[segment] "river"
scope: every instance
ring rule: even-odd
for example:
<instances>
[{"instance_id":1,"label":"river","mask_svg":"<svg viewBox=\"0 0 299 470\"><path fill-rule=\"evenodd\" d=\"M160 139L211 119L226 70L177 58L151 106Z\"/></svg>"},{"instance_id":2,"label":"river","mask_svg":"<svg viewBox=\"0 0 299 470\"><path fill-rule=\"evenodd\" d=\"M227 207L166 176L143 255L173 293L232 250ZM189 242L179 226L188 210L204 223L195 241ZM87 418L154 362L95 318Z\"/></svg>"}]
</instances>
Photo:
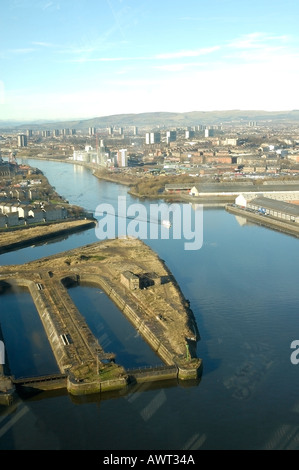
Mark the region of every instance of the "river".
<instances>
[{"instance_id":1,"label":"river","mask_svg":"<svg viewBox=\"0 0 299 470\"><path fill-rule=\"evenodd\" d=\"M143 384L126 393L121 393L75 398L62 391L46 392L30 397L19 398L11 407L0 407L0 449L166 450L299 449L299 366L291 362L291 343L299 338L299 248L299 239L252 224L247 224L221 208L203 207L202 242L200 249L186 250L184 239L144 239L146 243L158 253L173 273L194 313L201 338L197 348L198 357L203 358L203 372L199 384L178 383ZM0 321L11 358L10 365L17 375L48 373L57 368L36 318L30 298L23 292L15 294L8 292L0 298L1 306ZM127 187L99 180L88 169L70 164L29 159L27 163L41 169L57 191L71 203L79 205L94 213L100 204L110 204L117 212L119 197L125 198L127 206L141 202L127 194ZM136 365L141 356L141 364L153 364L156 359L139 340L133 345L134 332L118 325L117 311L99 323L93 317L88 320L111 345L117 348L117 355L124 358L125 366ZM0 255L0 265L18 264L98 241L95 228L48 243ZM100 304L100 294L91 289L80 292L75 289L72 295L79 308L87 310L84 315L88 316L88 305ZM148 214L153 202L142 201ZM23 328L27 321L31 327Z\"/></svg>"}]
</instances>

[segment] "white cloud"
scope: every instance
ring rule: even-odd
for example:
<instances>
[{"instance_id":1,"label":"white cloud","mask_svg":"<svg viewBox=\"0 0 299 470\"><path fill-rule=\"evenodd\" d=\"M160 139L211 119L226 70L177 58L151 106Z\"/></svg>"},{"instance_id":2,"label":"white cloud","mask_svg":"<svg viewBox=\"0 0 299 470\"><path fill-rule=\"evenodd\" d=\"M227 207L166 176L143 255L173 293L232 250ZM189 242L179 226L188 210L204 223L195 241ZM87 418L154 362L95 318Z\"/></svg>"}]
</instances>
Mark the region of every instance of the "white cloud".
<instances>
[{"instance_id":1,"label":"white cloud","mask_svg":"<svg viewBox=\"0 0 299 470\"><path fill-rule=\"evenodd\" d=\"M119 57L100 57L96 58L84 57L79 57L81 58L70 59L69 62L85 63L90 62L122 62L134 60L141 60L137 58Z\"/></svg>"},{"instance_id":2,"label":"white cloud","mask_svg":"<svg viewBox=\"0 0 299 470\"><path fill-rule=\"evenodd\" d=\"M33 48L19 48L15 49L10 49L8 52L8 54L13 54L22 55L31 53L35 51L35 49Z\"/></svg>"},{"instance_id":3,"label":"white cloud","mask_svg":"<svg viewBox=\"0 0 299 470\"><path fill-rule=\"evenodd\" d=\"M189 62L187 63L176 63L159 65L153 66L153 68L158 70L172 72L179 72L183 71L187 69L191 69L201 67L207 67L207 63L203 62Z\"/></svg>"},{"instance_id":4,"label":"white cloud","mask_svg":"<svg viewBox=\"0 0 299 470\"><path fill-rule=\"evenodd\" d=\"M47 3L42 6L42 9L45 10L52 6L53 6L53 2L51 1Z\"/></svg>"},{"instance_id":5,"label":"white cloud","mask_svg":"<svg viewBox=\"0 0 299 470\"><path fill-rule=\"evenodd\" d=\"M53 47L57 47L52 43L49 43L40 41L33 41L32 44L37 46L49 48Z\"/></svg>"},{"instance_id":6,"label":"white cloud","mask_svg":"<svg viewBox=\"0 0 299 470\"><path fill-rule=\"evenodd\" d=\"M144 56L118 57L81 57L70 59L70 62L98 62L135 61L153 61L157 60L159 61L164 60L179 59L191 57L196 57L204 55L207 55L220 49L220 46L214 46L209 48L204 48L193 50L187 50L172 52L168 52L155 55ZM74 53L87 52L82 50L72 51L68 51ZM67 50L63 52L68 52Z\"/></svg>"},{"instance_id":7,"label":"white cloud","mask_svg":"<svg viewBox=\"0 0 299 470\"><path fill-rule=\"evenodd\" d=\"M184 50L175 52L158 54L154 57L157 59L171 59L175 58L192 57L197 57L203 55L209 54L215 51L220 49L220 46L211 46L213 47L190 50Z\"/></svg>"},{"instance_id":8,"label":"white cloud","mask_svg":"<svg viewBox=\"0 0 299 470\"><path fill-rule=\"evenodd\" d=\"M260 32L255 32L245 35L244 35L229 43L228 42L228 47L235 49L260 49L274 42L278 42L279 44L287 42L288 38L287 36L273 36Z\"/></svg>"},{"instance_id":9,"label":"white cloud","mask_svg":"<svg viewBox=\"0 0 299 470\"><path fill-rule=\"evenodd\" d=\"M77 90L73 90L61 84L58 93L49 93L46 89L39 93L28 90L21 90L9 93L6 88L5 104L1 104L1 110L5 111L7 118L32 119L39 117L47 119L58 119L129 113L136 113L148 111L173 111L184 112L189 110L244 109L285 110L299 108L299 100L297 91L299 79L299 51L286 36L277 36L260 33L253 33L241 37L220 46L168 52L140 57L128 57L119 55L107 57L76 56L69 62L94 62L93 74L99 77L97 87L89 86L88 76L83 74L86 67L82 67L82 78ZM69 50L47 43L36 41L33 45L47 48L53 46L56 50L72 53L86 52L89 48L70 47ZM120 74L125 74L128 79L122 81ZM104 64L97 67L96 62ZM123 68L116 65L123 64Z\"/></svg>"}]
</instances>

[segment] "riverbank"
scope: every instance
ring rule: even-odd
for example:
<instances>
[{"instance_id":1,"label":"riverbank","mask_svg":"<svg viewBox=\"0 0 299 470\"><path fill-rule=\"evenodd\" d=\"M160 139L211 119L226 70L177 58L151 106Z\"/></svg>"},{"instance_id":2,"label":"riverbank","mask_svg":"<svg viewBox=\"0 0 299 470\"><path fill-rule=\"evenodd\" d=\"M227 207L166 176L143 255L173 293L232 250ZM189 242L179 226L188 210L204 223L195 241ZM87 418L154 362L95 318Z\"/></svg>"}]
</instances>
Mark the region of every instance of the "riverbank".
<instances>
[{"instance_id":1,"label":"riverbank","mask_svg":"<svg viewBox=\"0 0 299 470\"><path fill-rule=\"evenodd\" d=\"M299 238L299 228L298 224L294 224L293 222L282 221L268 215L266 216L262 214L258 214L251 212L249 212L244 209L240 207L236 207L230 204L226 204L225 208L229 213L243 217L247 220L253 222L258 225L264 226L268 228L294 236Z\"/></svg>"},{"instance_id":2,"label":"riverbank","mask_svg":"<svg viewBox=\"0 0 299 470\"><path fill-rule=\"evenodd\" d=\"M84 167L90 169L97 179L129 187L128 194L135 198L143 200L161 200L170 203L183 203L200 204L211 207L224 207L228 204L234 202L237 195L249 189L245 186L236 192L236 188L240 186L240 181L233 181L220 183L216 183L214 178L207 179L199 177L195 178L186 174L176 175L169 175L165 174L155 175L143 172L143 167L138 168L138 172L134 174L127 171L111 171L105 168L102 168L95 164L85 162L75 161L70 158L63 159L47 157L33 157L40 160L66 163ZM272 185L272 191L279 191L294 192L295 181L286 181L285 178L276 178ZM194 196L185 191L176 190L169 192L165 190L166 185L171 185L179 187L188 184L192 187L196 185L202 186L203 190L199 195ZM255 179L252 183L252 189L258 191L259 187ZM265 192L269 191L270 185L268 181L263 188ZM204 186L208 184L213 188L206 193ZM242 184L247 185L248 181ZM290 182L291 186L287 187ZM226 191L225 187L229 188ZM20 158L27 158L23 156Z\"/></svg>"},{"instance_id":3,"label":"riverbank","mask_svg":"<svg viewBox=\"0 0 299 470\"><path fill-rule=\"evenodd\" d=\"M7 228L0 233L0 254L12 250L41 243L53 238L89 229L95 226L96 222L95 220L86 219L82 220L66 220L61 222L39 225L34 227L28 226L27 227L8 231Z\"/></svg>"}]
</instances>

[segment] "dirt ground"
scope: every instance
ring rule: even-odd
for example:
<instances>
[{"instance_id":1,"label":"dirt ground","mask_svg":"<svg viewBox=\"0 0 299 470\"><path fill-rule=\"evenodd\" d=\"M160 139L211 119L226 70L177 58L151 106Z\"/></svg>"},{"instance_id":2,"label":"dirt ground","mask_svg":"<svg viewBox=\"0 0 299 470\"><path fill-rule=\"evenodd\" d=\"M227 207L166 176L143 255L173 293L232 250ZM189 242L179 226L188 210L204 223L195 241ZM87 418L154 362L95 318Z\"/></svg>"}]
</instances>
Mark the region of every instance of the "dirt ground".
<instances>
[{"instance_id":1,"label":"dirt ground","mask_svg":"<svg viewBox=\"0 0 299 470\"><path fill-rule=\"evenodd\" d=\"M87 229L91 221L89 220L69 220L71 221L66 221L48 225L39 226L24 228L12 231L6 231L0 232L0 250L3 251L7 250L15 245L28 245L33 244L40 239L40 240L57 236L68 231L72 232Z\"/></svg>"}]
</instances>

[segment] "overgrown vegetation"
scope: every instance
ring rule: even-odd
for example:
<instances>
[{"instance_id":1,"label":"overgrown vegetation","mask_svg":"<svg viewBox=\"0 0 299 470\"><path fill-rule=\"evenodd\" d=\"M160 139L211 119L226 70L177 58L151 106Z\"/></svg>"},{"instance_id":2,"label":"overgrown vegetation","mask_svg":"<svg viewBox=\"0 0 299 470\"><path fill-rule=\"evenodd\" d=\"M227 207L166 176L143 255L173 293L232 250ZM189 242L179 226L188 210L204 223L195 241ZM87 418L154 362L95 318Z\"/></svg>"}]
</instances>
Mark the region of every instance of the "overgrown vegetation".
<instances>
[{"instance_id":1,"label":"overgrown vegetation","mask_svg":"<svg viewBox=\"0 0 299 470\"><path fill-rule=\"evenodd\" d=\"M193 186L196 182L194 178L187 175L174 175L170 176L164 175L158 176L145 176L138 182L131 186L130 192L134 195L138 195L140 197L160 197L164 192L166 184L189 184L189 182ZM163 196L165 197L164 193Z\"/></svg>"}]
</instances>

